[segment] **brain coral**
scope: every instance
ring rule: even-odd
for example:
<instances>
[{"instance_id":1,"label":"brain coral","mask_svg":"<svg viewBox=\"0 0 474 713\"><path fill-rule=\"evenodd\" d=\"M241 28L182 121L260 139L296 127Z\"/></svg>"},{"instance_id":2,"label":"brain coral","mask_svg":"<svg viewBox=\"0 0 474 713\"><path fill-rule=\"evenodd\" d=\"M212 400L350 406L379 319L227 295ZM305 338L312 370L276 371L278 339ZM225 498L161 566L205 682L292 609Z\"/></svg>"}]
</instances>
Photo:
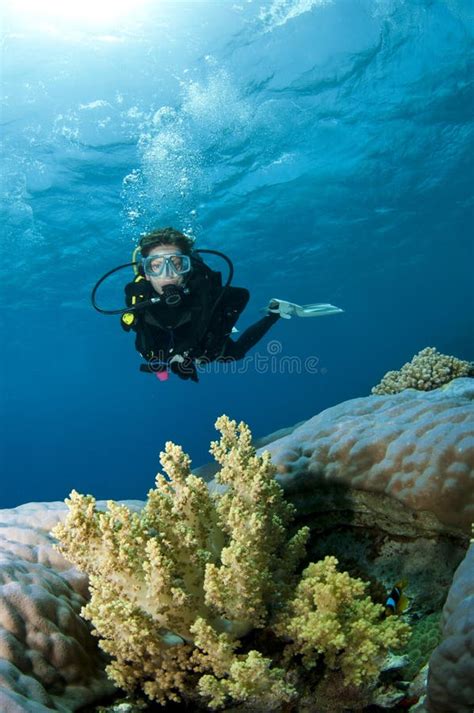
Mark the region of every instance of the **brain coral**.
<instances>
[{"instance_id":1,"label":"brain coral","mask_svg":"<svg viewBox=\"0 0 474 713\"><path fill-rule=\"evenodd\" d=\"M372 393L382 395L398 393L409 388L426 391L433 390L444 384L448 383L455 378L461 377L474 376L474 364L454 357L442 354L432 347L427 347L414 356L411 362L406 363L399 371L388 371L379 384L372 388Z\"/></svg>"},{"instance_id":2,"label":"brain coral","mask_svg":"<svg viewBox=\"0 0 474 713\"><path fill-rule=\"evenodd\" d=\"M430 713L471 713L474 709L474 542L470 547L465 558L456 571L453 581L443 612L442 632L443 640L431 656L429 669L428 682L427 708Z\"/></svg>"},{"instance_id":3,"label":"brain coral","mask_svg":"<svg viewBox=\"0 0 474 713\"><path fill-rule=\"evenodd\" d=\"M454 380L443 387L430 392L407 390L395 395L365 397L347 401L326 410L307 421L289 435L266 446L278 471L278 477L288 494L303 493L302 507L311 509L311 497L317 497L319 484L339 483L350 488L381 493L395 498L414 511L429 511L445 526L458 528L469 533L474 515L474 408L474 380L467 378Z\"/></svg>"},{"instance_id":4,"label":"brain coral","mask_svg":"<svg viewBox=\"0 0 474 713\"><path fill-rule=\"evenodd\" d=\"M103 671L104 665L88 626L79 616L80 609L85 604L87 592L87 578L71 567L53 548L49 530L68 513L65 504L61 503L34 503L0 511L0 709L2 713L61 711L73 711L113 690Z\"/></svg>"}]
</instances>

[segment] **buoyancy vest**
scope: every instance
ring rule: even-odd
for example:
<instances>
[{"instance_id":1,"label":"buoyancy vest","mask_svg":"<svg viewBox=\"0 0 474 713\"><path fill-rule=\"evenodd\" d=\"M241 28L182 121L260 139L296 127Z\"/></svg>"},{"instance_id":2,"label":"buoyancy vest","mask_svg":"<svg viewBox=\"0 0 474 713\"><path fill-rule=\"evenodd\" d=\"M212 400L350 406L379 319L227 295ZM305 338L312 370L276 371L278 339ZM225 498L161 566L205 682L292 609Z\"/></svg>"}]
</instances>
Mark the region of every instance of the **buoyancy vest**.
<instances>
[{"instance_id":1,"label":"buoyancy vest","mask_svg":"<svg viewBox=\"0 0 474 713\"><path fill-rule=\"evenodd\" d=\"M211 362L220 355L232 330L249 299L249 291L243 288L233 287L222 288L221 273L211 269L203 262L193 269L186 284L188 291L179 307L170 307L160 302L140 310L123 314L120 320L124 329L136 331L136 348L145 359L157 358L165 363L177 355L194 359L205 359ZM126 305L133 306L156 295L151 283L140 274L125 287ZM215 309L214 307L223 289L225 290Z\"/></svg>"}]
</instances>

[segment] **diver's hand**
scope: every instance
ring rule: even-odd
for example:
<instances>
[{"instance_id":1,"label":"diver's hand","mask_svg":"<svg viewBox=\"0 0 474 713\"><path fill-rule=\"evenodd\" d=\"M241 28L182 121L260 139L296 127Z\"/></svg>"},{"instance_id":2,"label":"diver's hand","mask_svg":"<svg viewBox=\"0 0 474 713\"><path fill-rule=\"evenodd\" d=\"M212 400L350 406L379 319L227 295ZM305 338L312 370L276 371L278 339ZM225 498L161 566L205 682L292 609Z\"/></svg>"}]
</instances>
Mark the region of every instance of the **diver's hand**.
<instances>
[{"instance_id":1,"label":"diver's hand","mask_svg":"<svg viewBox=\"0 0 474 713\"><path fill-rule=\"evenodd\" d=\"M188 357L182 357L178 360L175 356L170 363L170 370L180 378L184 380L190 379L195 382L198 382L199 380L197 372L194 361Z\"/></svg>"}]
</instances>

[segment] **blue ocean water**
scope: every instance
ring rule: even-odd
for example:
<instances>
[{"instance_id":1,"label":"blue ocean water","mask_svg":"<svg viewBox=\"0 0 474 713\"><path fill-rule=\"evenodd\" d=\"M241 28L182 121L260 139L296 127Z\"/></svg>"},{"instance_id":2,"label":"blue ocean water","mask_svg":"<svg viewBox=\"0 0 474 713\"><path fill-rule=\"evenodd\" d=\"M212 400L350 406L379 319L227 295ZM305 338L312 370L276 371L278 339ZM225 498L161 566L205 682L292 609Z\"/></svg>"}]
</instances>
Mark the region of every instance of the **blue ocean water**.
<instances>
[{"instance_id":1,"label":"blue ocean water","mask_svg":"<svg viewBox=\"0 0 474 713\"><path fill-rule=\"evenodd\" d=\"M473 12L471 2L460 0L209 0L136 3L132 12L125 3L83 2L66 10L52 0L36 5L16 0L3 9L2 78L2 338L0 387L1 475L0 507L65 498L72 488L104 498L144 498L159 469L159 453L168 439L182 444L197 466L206 462L215 419L222 413L248 422L257 437L307 418L342 400L368 394L388 369L396 369L426 345L468 360L474 358L473 291ZM199 385L174 378L165 383L139 372L133 337L121 331L118 317L105 317L92 310L89 294L97 279L112 267L129 262L135 241L146 230L169 224L194 236L198 247L225 251L235 264L234 284L250 288L251 302L237 325L241 330L258 319L271 296L298 302L330 302L345 309L345 314L310 320L280 320L236 374L223 369L202 374ZM98 293L103 307L122 307L123 285L133 275L123 270Z\"/></svg>"}]
</instances>

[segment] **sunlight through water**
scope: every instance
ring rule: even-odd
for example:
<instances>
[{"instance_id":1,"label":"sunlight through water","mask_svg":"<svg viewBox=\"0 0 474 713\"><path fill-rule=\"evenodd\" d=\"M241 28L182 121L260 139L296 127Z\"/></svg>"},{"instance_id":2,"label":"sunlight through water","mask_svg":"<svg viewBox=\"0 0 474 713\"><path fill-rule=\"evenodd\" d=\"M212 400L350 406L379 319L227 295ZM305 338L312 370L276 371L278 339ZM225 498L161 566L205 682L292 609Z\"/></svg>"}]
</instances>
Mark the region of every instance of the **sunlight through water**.
<instances>
[{"instance_id":1,"label":"sunlight through water","mask_svg":"<svg viewBox=\"0 0 474 713\"><path fill-rule=\"evenodd\" d=\"M41 20L43 22L50 22L64 24L75 24L79 23L94 24L102 24L112 22L125 17L140 8L150 3L150 0L83 0L75 2L60 0L13 0L10 4L10 12L14 15L20 15L27 18L31 21Z\"/></svg>"}]
</instances>

